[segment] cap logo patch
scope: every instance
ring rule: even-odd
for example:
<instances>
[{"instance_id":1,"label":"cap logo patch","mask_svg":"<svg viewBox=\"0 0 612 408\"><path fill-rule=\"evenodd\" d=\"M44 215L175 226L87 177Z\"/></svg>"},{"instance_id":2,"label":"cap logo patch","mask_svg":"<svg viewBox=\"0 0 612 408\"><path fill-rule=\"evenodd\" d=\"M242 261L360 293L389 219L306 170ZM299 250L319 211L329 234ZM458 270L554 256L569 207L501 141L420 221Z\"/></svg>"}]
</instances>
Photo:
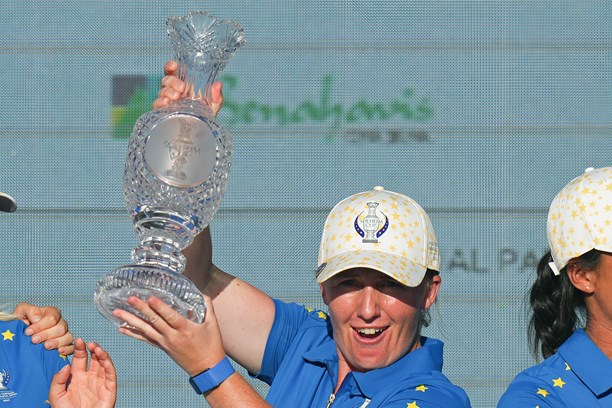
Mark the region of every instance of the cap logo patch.
<instances>
[{"instance_id":1,"label":"cap logo patch","mask_svg":"<svg viewBox=\"0 0 612 408\"><path fill-rule=\"evenodd\" d=\"M384 213L380 212L380 214L385 218L381 218L377 215L376 211L379 204L378 202L367 202L368 212L366 216L360 221L360 218L363 213L363 211L355 218L354 227L358 234L363 238L362 243L379 243L378 239L387 231L389 224L389 219Z\"/></svg>"}]
</instances>

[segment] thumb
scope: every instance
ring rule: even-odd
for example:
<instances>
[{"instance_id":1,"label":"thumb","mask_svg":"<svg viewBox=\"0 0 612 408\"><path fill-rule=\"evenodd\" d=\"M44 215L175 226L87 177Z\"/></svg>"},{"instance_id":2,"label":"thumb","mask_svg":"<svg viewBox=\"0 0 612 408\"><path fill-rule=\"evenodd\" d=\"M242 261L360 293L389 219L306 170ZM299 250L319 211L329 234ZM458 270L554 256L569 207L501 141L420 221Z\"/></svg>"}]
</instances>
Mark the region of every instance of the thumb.
<instances>
[{"instance_id":1,"label":"thumb","mask_svg":"<svg viewBox=\"0 0 612 408\"><path fill-rule=\"evenodd\" d=\"M71 369L71 365L66 365L59 371L53 376L49 392L49 400L51 403L51 405L54 405L55 401L65 393L67 388L67 384L70 377Z\"/></svg>"},{"instance_id":2,"label":"thumb","mask_svg":"<svg viewBox=\"0 0 612 408\"><path fill-rule=\"evenodd\" d=\"M215 117L217 117L220 109L223 104L224 98L222 91L222 82L215 82L212 87L211 92L212 101L211 102L211 108Z\"/></svg>"}]
</instances>

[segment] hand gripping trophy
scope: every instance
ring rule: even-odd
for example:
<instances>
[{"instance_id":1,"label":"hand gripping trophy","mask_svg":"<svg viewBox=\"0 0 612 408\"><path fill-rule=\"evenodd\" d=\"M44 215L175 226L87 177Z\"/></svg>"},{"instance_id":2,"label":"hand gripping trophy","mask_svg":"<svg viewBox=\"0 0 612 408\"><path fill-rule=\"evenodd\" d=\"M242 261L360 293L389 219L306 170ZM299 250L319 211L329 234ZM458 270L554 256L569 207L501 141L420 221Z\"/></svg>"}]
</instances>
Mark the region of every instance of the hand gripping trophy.
<instances>
[{"instance_id":1,"label":"hand gripping trophy","mask_svg":"<svg viewBox=\"0 0 612 408\"><path fill-rule=\"evenodd\" d=\"M206 309L202 295L193 282L182 275L186 261L181 251L192 243L194 237L208 225L219 206L225 191L231 163L231 135L216 120L207 103L210 99L212 85L231 57L245 41L243 29L239 22L218 19L206 12L191 12L184 16L167 18L167 27L181 77L187 86L186 95L163 108L145 113L136 122L128 147L123 184L124 197L138 236L141 242L132 252L132 263L118 268L105 276L97 283L94 295L95 304L100 313L109 320L119 325L124 323L112 315L113 309L122 309L144 318L141 314L126 302L131 295L145 300L154 295L167 303L184 316L198 323L203 321Z\"/></svg>"}]
</instances>

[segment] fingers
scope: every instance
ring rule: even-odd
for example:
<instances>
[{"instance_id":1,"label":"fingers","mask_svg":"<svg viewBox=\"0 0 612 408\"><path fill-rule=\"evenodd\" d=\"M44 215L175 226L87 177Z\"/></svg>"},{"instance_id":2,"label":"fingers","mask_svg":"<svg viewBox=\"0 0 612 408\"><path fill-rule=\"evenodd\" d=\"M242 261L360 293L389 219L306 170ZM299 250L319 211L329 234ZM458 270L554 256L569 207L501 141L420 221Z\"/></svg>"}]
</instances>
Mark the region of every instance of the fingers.
<instances>
[{"instance_id":1,"label":"fingers","mask_svg":"<svg viewBox=\"0 0 612 408\"><path fill-rule=\"evenodd\" d=\"M71 342L67 345L58 347L57 349L60 354L64 356L68 356L73 354L74 352L73 336L71 332L68 332L66 336L69 336ZM61 344L66 344L64 343L69 340L66 339L59 340Z\"/></svg>"},{"instance_id":2,"label":"fingers","mask_svg":"<svg viewBox=\"0 0 612 408\"><path fill-rule=\"evenodd\" d=\"M179 65L176 61L168 61L164 67L164 71L165 75L161 82L161 88L158 94L158 98L153 102L153 108L158 109L168 105L171 101L179 99L185 90L186 86L184 82L177 77Z\"/></svg>"},{"instance_id":3,"label":"fingers","mask_svg":"<svg viewBox=\"0 0 612 408\"><path fill-rule=\"evenodd\" d=\"M186 84L181 80L175 76L167 75L162 79L161 84L161 88L158 94L158 98L154 101L153 108L160 108L167 105L171 101L177 100L185 93Z\"/></svg>"},{"instance_id":4,"label":"fingers","mask_svg":"<svg viewBox=\"0 0 612 408\"><path fill-rule=\"evenodd\" d=\"M54 349L71 345L74 336L68 330L67 324L63 319L52 326L50 322L45 322L46 318L43 319L30 327L35 333L32 337L32 342L35 343L45 342L45 349ZM50 327L42 331L41 327Z\"/></svg>"},{"instance_id":5,"label":"fingers","mask_svg":"<svg viewBox=\"0 0 612 408\"><path fill-rule=\"evenodd\" d=\"M156 347L159 347L159 340L163 337L153 325L152 321L161 321L161 318L153 311L149 307L145 302L135 297L130 297L128 301L134 308L143 314L148 321L146 321L135 315L124 310L119 309L113 310L113 315L125 322L125 325L119 328L119 332L126 335L148 343Z\"/></svg>"},{"instance_id":6,"label":"fingers","mask_svg":"<svg viewBox=\"0 0 612 408\"><path fill-rule=\"evenodd\" d=\"M214 310L212 299L207 295L203 293L202 294L206 307L206 315L204 321L205 322L209 322L212 320L216 320L216 316Z\"/></svg>"},{"instance_id":7,"label":"fingers","mask_svg":"<svg viewBox=\"0 0 612 408\"><path fill-rule=\"evenodd\" d=\"M70 377L71 371L71 365L66 365L59 371L53 376L50 387L49 392L49 400L53 406L59 397L66 393L67 383Z\"/></svg>"},{"instance_id":8,"label":"fingers","mask_svg":"<svg viewBox=\"0 0 612 408\"><path fill-rule=\"evenodd\" d=\"M38 322L42 317L42 312L40 307L28 303L22 302L17 305L12 313L18 318L28 325ZM31 335L33 333L28 333L26 329L26 334Z\"/></svg>"},{"instance_id":9,"label":"fingers","mask_svg":"<svg viewBox=\"0 0 612 408\"><path fill-rule=\"evenodd\" d=\"M135 296L128 299L128 303L141 313L146 320L120 309L113 310L113 315L124 321L127 324L119 328L120 333L128 336L148 343L157 348L166 349L167 339L183 330L188 323L187 319L161 300L154 297L149 298L147 303L136 297Z\"/></svg>"},{"instance_id":10,"label":"fingers","mask_svg":"<svg viewBox=\"0 0 612 408\"><path fill-rule=\"evenodd\" d=\"M87 351L85 343L80 337L75 340L75 350L72 362L72 367L75 372L83 372L87 370L88 356Z\"/></svg>"},{"instance_id":11,"label":"fingers","mask_svg":"<svg viewBox=\"0 0 612 408\"><path fill-rule=\"evenodd\" d=\"M119 327L118 331L122 334L147 343L155 347L159 348L158 344L150 338L144 335L141 330L125 325L127 326Z\"/></svg>"},{"instance_id":12,"label":"fingers","mask_svg":"<svg viewBox=\"0 0 612 408\"><path fill-rule=\"evenodd\" d=\"M149 324L139 317L131 313L121 309L116 309L112 312L114 316L126 323L121 327L131 330L137 330L143 333L148 325ZM134 307L138 310L139 306ZM134 306L135 305L131 303L133 307Z\"/></svg>"},{"instance_id":13,"label":"fingers","mask_svg":"<svg viewBox=\"0 0 612 408\"><path fill-rule=\"evenodd\" d=\"M212 96L211 104L211 108L215 117L217 116L220 109L223 103L224 99L222 92L222 82L215 82L211 89L211 98Z\"/></svg>"},{"instance_id":14,"label":"fingers","mask_svg":"<svg viewBox=\"0 0 612 408\"><path fill-rule=\"evenodd\" d=\"M164 88L168 88L168 89L177 91L181 94L185 89L186 85L184 81L183 81L177 77L168 75L168 76L163 77L161 82L162 88L160 91L161 93Z\"/></svg>"},{"instance_id":15,"label":"fingers","mask_svg":"<svg viewBox=\"0 0 612 408\"><path fill-rule=\"evenodd\" d=\"M41 308L37 306L26 304L20 304L15 310L15 315L25 321L31 323L26 330L26 334L32 336L32 342L36 344L38 343L45 342L45 348L50 349L61 348L60 353L67 355L72 353L72 347L73 335L68 330L68 324L62 317L59 309L54 307L45 307Z\"/></svg>"},{"instance_id":16,"label":"fingers","mask_svg":"<svg viewBox=\"0 0 612 408\"><path fill-rule=\"evenodd\" d=\"M95 353L96 348L100 348L98 344L94 342L87 342L86 347L89 352L90 356L88 371L95 373L99 377L103 370L101 370L100 363L98 357Z\"/></svg>"},{"instance_id":17,"label":"fingers","mask_svg":"<svg viewBox=\"0 0 612 408\"><path fill-rule=\"evenodd\" d=\"M147 326L154 328L158 332L167 332L170 321L176 323L177 318L176 313L172 308L164 303L159 299L154 297L150 297L147 302L145 302L135 296L128 298L128 303L141 313L146 318L148 322ZM134 327L141 329L146 336L148 334L145 327L135 326Z\"/></svg>"},{"instance_id":18,"label":"fingers","mask_svg":"<svg viewBox=\"0 0 612 408\"><path fill-rule=\"evenodd\" d=\"M175 76L179 66L177 62L172 60L168 61L167 61L164 67L164 71L165 75Z\"/></svg>"},{"instance_id":19,"label":"fingers","mask_svg":"<svg viewBox=\"0 0 612 408\"><path fill-rule=\"evenodd\" d=\"M152 320L152 324L162 330L164 329L166 325L171 327L176 330L181 330L186 324L187 320L175 310L171 307L159 299L155 297L151 297L148 301L149 307L150 305L152 311L156 313L163 321L156 320L154 323Z\"/></svg>"},{"instance_id":20,"label":"fingers","mask_svg":"<svg viewBox=\"0 0 612 408\"><path fill-rule=\"evenodd\" d=\"M88 343L87 345L89 350L90 350L92 362L98 371L98 376L104 380L108 390L116 389L116 369L109 354L96 343ZM92 365L90 365L90 370L92 369Z\"/></svg>"},{"instance_id":21,"label":"fingers","mask_svg":"<svg viewBox=\"0 0 612 408\"><path fill-rule=\"evenodd\" d=\"M73 334L68 331L59 337L52 337L56 335L51 333L59 331L59 328L54 328L41 333L42 336L44 332L44 336L50 338L49 340L46 340L44 345L46 349L50 350L54 349L58 349L59 353L63 355L69 355L74 352L73 339Z\"/></svg>"}]
</instances>

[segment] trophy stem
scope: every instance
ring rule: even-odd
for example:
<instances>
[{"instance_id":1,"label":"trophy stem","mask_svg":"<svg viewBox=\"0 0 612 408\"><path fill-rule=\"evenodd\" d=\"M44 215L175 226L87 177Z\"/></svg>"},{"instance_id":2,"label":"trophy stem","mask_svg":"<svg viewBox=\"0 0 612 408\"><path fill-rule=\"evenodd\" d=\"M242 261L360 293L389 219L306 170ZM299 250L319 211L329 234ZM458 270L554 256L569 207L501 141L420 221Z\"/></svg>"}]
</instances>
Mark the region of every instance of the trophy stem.
<instances>
[{"instance_id":1,"label":"trophy stem","mask_svg":"<svg viewBox=\"0 0 612 408\"><path fill-rule=\"evenodd\" d=\"M152 236L144 239L132 252L132 261L136 264L153 266L161 268L165 268L179 274L183 272L187 261L181 251L182 249L179 243L167 238L162 237Z\"/></svg>"},{"instance_id":2,"label":"trophy stem","mask_svg":"<svg viewBox=\"0 0 612 408\"><path fill-rule=\"evenodd\" d=\"M166 252L170 253L175 252L169 247L175 247L179 249L179 252L191 244L195 236L200 229L200 223L198 218L194 216L187 217L177 212L162 208L154 208L147 206L139 206L133 210L131 216L134 223L134 227L143 244L141 246L146 242L155 242L161 250L166 248Z\"/></svg>"}]
</instances>

